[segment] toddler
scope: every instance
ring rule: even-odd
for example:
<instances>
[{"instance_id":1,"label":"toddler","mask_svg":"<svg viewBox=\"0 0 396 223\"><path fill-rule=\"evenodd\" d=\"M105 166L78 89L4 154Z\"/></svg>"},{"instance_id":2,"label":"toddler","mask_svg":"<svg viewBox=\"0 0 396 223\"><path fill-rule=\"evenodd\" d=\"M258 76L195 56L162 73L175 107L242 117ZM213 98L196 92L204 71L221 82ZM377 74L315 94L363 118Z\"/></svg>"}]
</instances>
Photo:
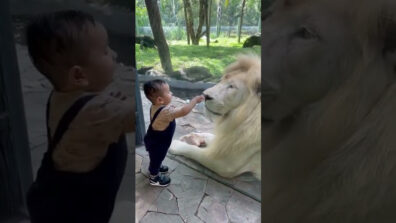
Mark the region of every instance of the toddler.
<instances>
[{"instance_id":1,"label":"toddler","mask_svg":"<svg viewBox=\"0 0 396 223\"><path fill-rule=\"evenodd\" d=\"M107 33L103 25L94 20L92 16L80 11L68 10L42 15L29 24L26 31L26 35L29 54L35 67L50 81L54 88L48 100L46 115L47 121L48 149L44 156L35 181L30 188L27 195L27 203L32 223L72 223L85 222L105 223L109 221L112 213L117 192L121 182L126 164L127 152L125 133L134 131L135 123L134 112L135 108L134 101L118 93L107 94L105 90L112 81L115 65L115 54L108 45Z\"/></svg>"},{"instance_id":2,"label":"toddler","mask_svg":"<svg viewBox=\"0 0 396 223\"><path fill-rule=\"evenodd\" d=\"M144 142L150 158L149 170L150 174L149 181L152 186L168 186L171 180L164 173L168 172L168 167L164 165L161 165L171 144L176 124L175 119L189 114L196 104L204 100L204 96L197 96L193 98L189 104L177 108L170 104L172 96L172 92L170 91L169 86L165 81L159 79L155 80L149 81L144 84L144 92L147 98L151 101L152 105L150 109L150 125L144 138Z\"/></svg>"}]
</instances>

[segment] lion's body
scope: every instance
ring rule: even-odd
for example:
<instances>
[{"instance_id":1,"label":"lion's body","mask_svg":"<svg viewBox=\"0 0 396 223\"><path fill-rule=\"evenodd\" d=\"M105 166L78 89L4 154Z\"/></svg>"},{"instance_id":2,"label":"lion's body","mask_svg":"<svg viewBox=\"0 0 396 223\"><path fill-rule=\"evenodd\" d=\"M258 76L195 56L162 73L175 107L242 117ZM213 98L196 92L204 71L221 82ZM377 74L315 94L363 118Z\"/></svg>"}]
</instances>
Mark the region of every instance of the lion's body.
<instances>
[{"instance_id":1,"label":"lion's body","mask_svg":"<svg viewBox=\"0 0 396 223\"><path fill-rule=\"evenodd\" d=\"M211 107L212 110L222 113L223 115L214 117L215 123L214 136L207 134L201 134L205 139L207 146L202 148L182 142L178 140L174 140L169 151L175 154L182 155L195 160L222 176L227 177L234 177L245 172L253 172L258 179L261 175L261 124L260 120L261 116L261 104L257 89L259 87L261 78L260 71L260 60L256 57L244 57L234 64L230 66L226 72L228 76L215 86L205 91L204 94L210 95L212 99L206 102L206 108ZM234 91L228 91L223 85L232 79L240 85L238 89ZM226 99L227 95L232 96Z\"/></svg>"}]
</instances>

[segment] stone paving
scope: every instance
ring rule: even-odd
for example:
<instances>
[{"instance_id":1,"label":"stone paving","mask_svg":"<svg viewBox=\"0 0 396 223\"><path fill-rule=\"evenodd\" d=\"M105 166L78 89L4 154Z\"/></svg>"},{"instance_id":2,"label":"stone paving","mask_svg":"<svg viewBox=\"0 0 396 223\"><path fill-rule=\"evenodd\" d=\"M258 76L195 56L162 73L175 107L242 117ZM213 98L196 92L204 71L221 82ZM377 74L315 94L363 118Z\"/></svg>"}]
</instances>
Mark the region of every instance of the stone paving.
<instances>
[{"instance_id":1,"label":"stone paving","mask_svg":"<svg viewBox=\"0 0 396 223\"><path fill-rule=\"evenodd\" d=\"M141 222L154 223L156 219L164 219L159 222L211 222L220 223L233 222L237 223L248 222L257 223L261 222L261 203L220 182L215 178L210 177L193 169L181 162L171 159L168 155L163 162L170 168L169 175L172 180L171 184L166 188L153 187L148 184L148 167L149 161L146 150L141 146L136 149L135 171L136 175L136 222Z\"/></svg>"},{"instance_id":2,"label":"stone paving","mask_svg":"<svg viewBox=\"0 0 396 223\"><path fill-rule=\"evenodd\" d=\"M261 222L261 183L249 174L245 174L233 179L226 179L221 177L197 163L184 157L168 154L163 163L169 167L169 175L172 181L168 187L164 188L153 187L148 184L148 170L149 160L148 155L143 145L136 148L135 166L136 180L136 222L154 223L155 222L185 222L226 223ZM204 117L202 105L198 105L188 116L181 118L177 120L177 126L174 138L177 138L185 134L192 132L212 132L213 127L213 123ZM149 124L149 111L150 103L141 91L146 129ZM186 102L179 98L173 96L172 103L177 106L186 103Z\"/></svg>"},{"instance_id":3,"label":"stone paving","mask_svg":"<svg viewBox=\"0 0 396 223\"><path fill-rule=\"evenodd\" d=\"M33 173L35 177L44 153L47 149L47 144L45 124L45 112L47 99L51 89L51 87L47 80L36 70L29 59L26 46L16 44L16 48L21 79L22 90L23 92L25 112L28 131ZM130 222L133 217L134 201L133 193L134 187L133 182L134 174L133 170L134 160L134 147L135 141L134 134L127 134L128 146L128 155L127 168L117 196L116 203L110 223L117 223ZM122 88L123 92L128 92L129 96L132 96L134 87L133 83L132 70L129 68L118 64L116 72L115 84L109 88Z\"/></svg>"}]
</instances>

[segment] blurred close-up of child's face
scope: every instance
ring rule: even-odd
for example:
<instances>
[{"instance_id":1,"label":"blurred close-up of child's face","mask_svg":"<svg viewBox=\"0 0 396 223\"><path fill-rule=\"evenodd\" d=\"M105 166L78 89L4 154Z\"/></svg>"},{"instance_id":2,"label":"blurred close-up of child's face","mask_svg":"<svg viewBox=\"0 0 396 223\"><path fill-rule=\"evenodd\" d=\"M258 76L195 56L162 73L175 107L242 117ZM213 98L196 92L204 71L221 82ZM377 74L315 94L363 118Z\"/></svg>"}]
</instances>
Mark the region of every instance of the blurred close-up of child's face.
<instances>
[{"instance_id":1,"label":"blurred close-up of child's face","mask_svg":"<svg viewBox=\"0 0 396 223\"><path fill-rule=\"evenodd\" d=\"M111 82L114 74L115 66L115 59L116 55L114 51L109 47L108 43L108 39L107 32L101 23L97 23L89 28L88 34L86 38L88 56L87 54L87 63L82 67L87 76L88 82L88 90L93 91L98 91L102 90L108 86Z\"/></svg>"},{"instance_id":2,"label":"blurred close-up of child's face","mask_svg":"<svg viewBox=\"0 0 396 223\"><path fill-rule=\"evenodd\" d=\"M161 102L161 104L167 105L168 104L171 102L172 96L173 95L168 84L164 84L163 86L162 84L162 89L160 98Z\"/></svg>"}]
</instances>

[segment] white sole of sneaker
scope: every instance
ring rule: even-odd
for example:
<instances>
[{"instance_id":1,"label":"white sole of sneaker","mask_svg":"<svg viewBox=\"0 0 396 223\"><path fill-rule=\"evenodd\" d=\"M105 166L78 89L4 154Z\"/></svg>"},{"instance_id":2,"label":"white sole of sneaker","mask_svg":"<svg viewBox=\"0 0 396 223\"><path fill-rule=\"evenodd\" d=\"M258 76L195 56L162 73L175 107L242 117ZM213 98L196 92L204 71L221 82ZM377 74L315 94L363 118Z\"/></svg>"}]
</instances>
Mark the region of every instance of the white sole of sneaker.
<instances>
[{"instance_id":1,"label":"white sole of sneaker","mask_svg":"<svg viewBox=\"0 0 396 223\"><path fill-rule=\"evenodd\" d=\"M169 186L169 183L164 185L162 185L158 182L151 182L150 180L150 185L154 186L163 187Z\"/></svg>"}]
</instances>

